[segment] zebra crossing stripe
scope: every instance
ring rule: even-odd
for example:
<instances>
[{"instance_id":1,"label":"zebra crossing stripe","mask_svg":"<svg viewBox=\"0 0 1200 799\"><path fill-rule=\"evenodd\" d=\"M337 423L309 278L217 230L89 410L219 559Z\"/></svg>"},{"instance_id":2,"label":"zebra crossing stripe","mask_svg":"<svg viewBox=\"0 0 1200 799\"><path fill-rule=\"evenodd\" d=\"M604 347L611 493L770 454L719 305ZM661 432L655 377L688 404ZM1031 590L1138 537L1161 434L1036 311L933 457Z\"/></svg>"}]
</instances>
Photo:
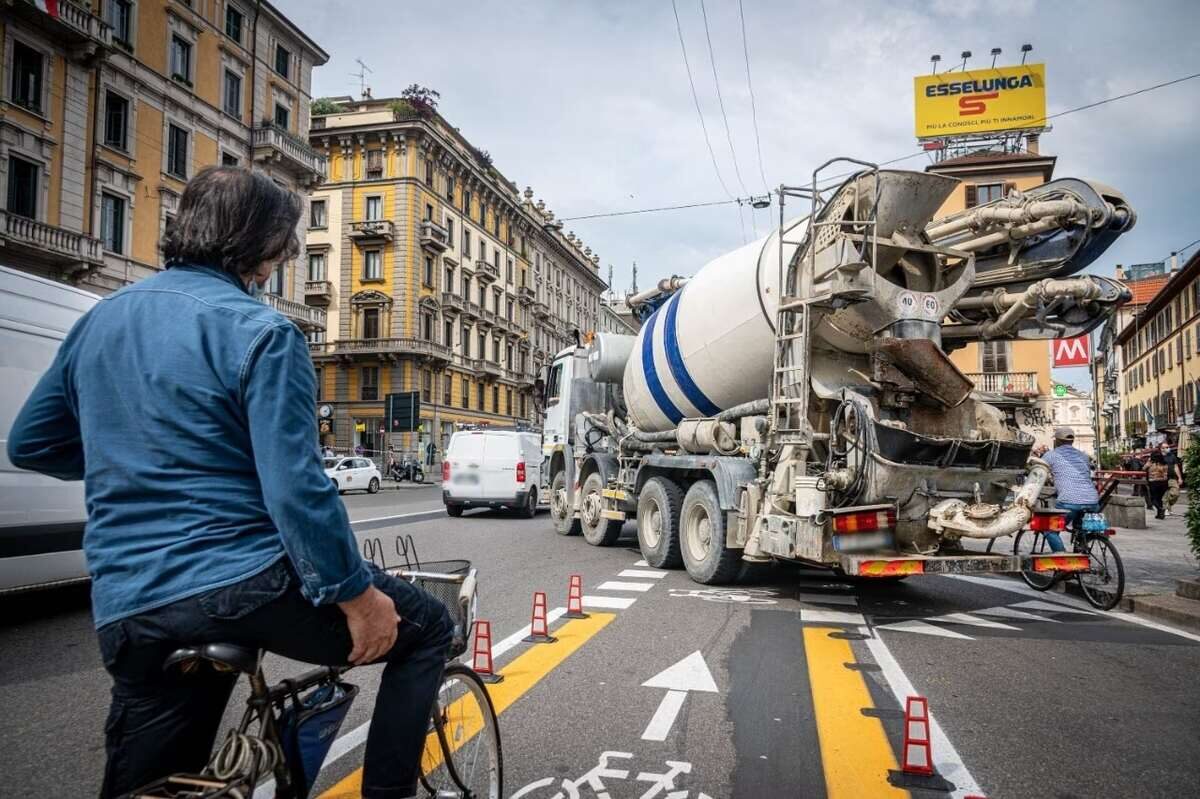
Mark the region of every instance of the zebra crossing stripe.
<instances>
[{"instance_id":1,"label":"zebra crossing stripe","mask_svg":"<svg viewBox=\"0 0 1200 799\"><path fill-rule=\"evenodd\" d=\"M919 620L911 620L897 623L875 626L877 630L897 631L922 634L964 640L975 640L971 637L955 631L935 626Z\"/></svg>"}]
</instances>

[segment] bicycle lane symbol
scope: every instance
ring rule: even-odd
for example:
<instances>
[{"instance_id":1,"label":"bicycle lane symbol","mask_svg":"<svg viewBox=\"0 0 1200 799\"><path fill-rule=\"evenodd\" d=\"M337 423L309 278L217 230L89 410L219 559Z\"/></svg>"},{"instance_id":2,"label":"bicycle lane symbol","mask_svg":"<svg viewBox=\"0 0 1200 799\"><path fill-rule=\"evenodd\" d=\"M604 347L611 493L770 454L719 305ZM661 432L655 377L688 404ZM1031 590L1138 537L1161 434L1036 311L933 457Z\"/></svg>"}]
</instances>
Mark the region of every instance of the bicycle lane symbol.
<instances>
[{"instance_id":1,"label":"bicycle lane symbol","mask_svg":"<svg viewBox=\"0 0 1200 799\"><path fill-rule=\"evenodd\" d=\"M630 769L613 767L612 760L633 760L633 753L613 751L605 751L600 754L598 763L576 780L563 779L557 787L554 778L543 778L530 783L512 795L510 799L588 799L626 799L633 795L624 793L610 794L606 781L626 781L631 773ZM668 760L664 762L668 770L662 772L638 771L635 782L650 784L636 799L712 799L702 791L693 796L688 789L677 789L676 778L691 773L692 763ZM585 787L591 791L588 795L580 791Z\"/></svg>"}]
</instances>

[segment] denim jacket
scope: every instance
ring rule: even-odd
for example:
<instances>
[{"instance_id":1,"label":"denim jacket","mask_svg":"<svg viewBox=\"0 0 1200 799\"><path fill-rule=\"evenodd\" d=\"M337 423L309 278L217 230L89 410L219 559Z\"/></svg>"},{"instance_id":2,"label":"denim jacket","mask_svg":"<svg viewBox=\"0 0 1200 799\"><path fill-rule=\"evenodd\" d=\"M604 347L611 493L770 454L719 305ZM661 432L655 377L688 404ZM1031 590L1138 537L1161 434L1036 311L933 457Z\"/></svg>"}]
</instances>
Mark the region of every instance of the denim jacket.
<instances>
[{"instance_id":1,"label":"denim jacket","mask_svg":"<svg viewBox=\"0 0 1200 799\"><path fill-rule=\"evenodd\" d=\"M94 619L96 627L253 576L287 555L301 579L303 594L316 605L354 599L371 581L335 487L325 475L316 440L314 372L302 333L280 313L250 297L236 278L213 268L179 265L105 297L75 325L18 416L7 444L12 464L67 480L84 479L88 521L82 545L91 575Z\"/></svg>"}]
</instances>

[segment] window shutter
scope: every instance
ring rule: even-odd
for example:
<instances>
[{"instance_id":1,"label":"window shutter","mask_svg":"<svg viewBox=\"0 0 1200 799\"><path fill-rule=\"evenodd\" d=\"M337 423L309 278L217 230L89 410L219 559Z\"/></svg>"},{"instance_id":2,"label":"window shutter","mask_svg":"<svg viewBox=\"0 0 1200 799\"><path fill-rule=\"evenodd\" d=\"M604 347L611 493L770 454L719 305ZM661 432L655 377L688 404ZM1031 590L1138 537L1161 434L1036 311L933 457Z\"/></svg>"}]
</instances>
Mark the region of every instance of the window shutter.
<instances>
[{"instance_id":1,"label":"window shutter","mask_svg":"<svg viewBox=\"0 0 1200 799\"><path fill-rule=\"evenodd\" d=\"M970 185L965 186L965 208L971 208L977 206L977 190L975 185Z\"/></svg>"}]
</instances>

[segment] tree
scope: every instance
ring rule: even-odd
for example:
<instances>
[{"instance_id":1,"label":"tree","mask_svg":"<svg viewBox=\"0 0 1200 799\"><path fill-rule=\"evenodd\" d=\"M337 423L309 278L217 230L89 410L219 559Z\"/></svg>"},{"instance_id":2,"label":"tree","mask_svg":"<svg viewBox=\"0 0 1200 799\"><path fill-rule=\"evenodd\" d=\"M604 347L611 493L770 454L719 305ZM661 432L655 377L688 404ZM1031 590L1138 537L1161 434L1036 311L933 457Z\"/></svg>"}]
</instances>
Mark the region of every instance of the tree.
<instances>
[{"instance_id":1,"label":"tree","mask_svg":"<svg viewBox=\"0 0 1200 799\"><path fill-rule=\"evenodd\" d=\"M440 99L440 93L435 90L414 83L405 89L401 94L401 98L421 117L429 117L435 113Z\"/></svg>"},{"instance_id":2,"label":"tree","mask_svg":"<svg viewBox=\"0 0 1200 799\"><path fill-rule=\"evenodd\" d=\"M326 96L313 101L311 105L311 114L319 116L339 113L344 110L342 106Z\"/></svg>"},{"instance_id":3,"label":"tree","mask_svg":"<svg viewBox=\"0 0 1200 799\"><path fill-rule=\"evenodd\" d=\"M1184 481L1187 489L1188 509L1186 517L1186 526L1192 552L1195 557L1200 561L1200 438L1194 438L1187 448L1184 457Z\"/></svg>"}]
</instances>

